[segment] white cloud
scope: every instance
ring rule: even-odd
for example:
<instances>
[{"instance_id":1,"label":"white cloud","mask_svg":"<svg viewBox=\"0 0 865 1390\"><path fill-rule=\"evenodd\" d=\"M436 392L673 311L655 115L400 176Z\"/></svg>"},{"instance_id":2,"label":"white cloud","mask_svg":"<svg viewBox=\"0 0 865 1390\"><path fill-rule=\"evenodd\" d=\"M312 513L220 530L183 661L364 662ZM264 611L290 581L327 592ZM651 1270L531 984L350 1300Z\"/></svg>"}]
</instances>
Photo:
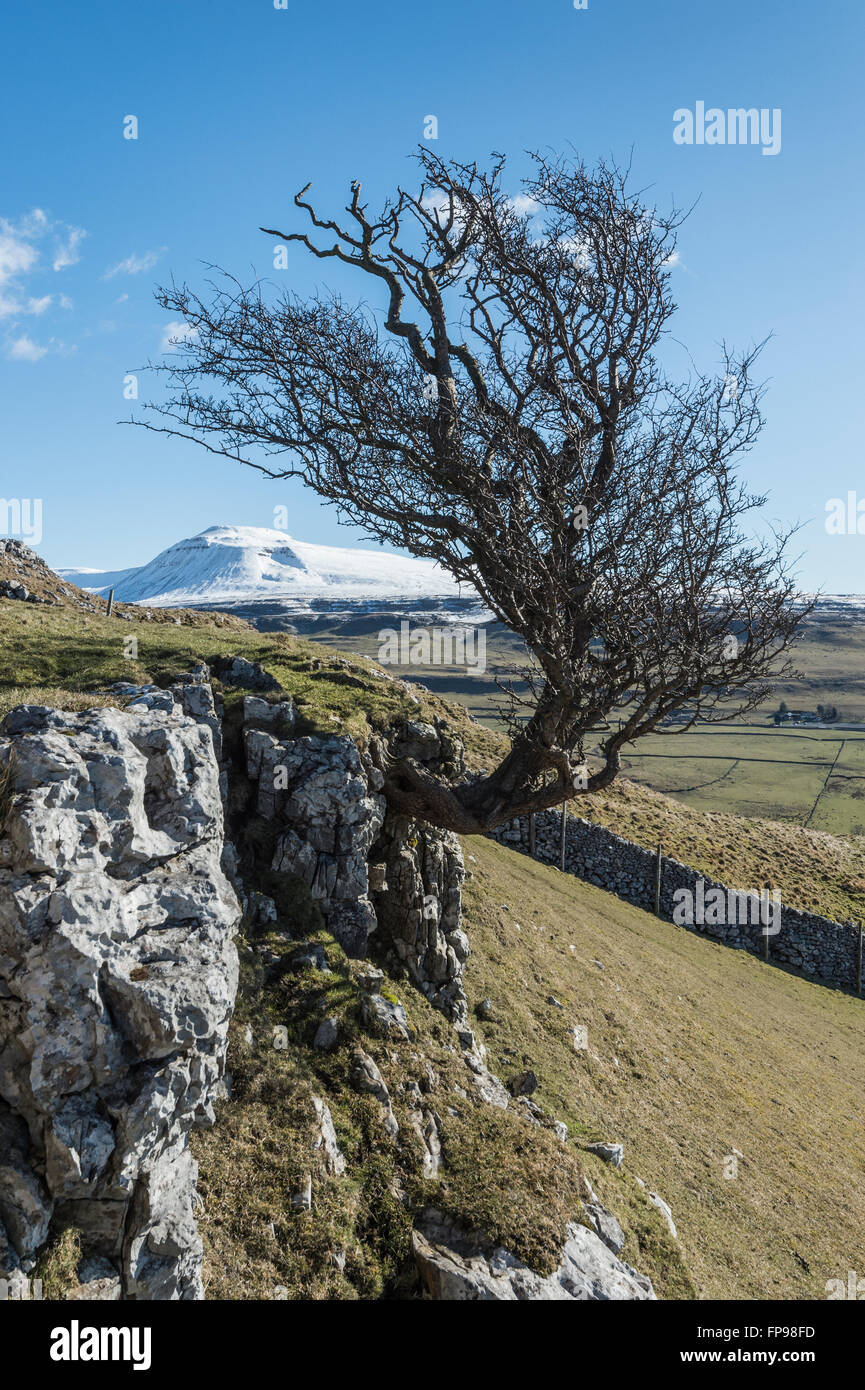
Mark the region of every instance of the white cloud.
<instances>
[{"instance_id":1,"label":"white cloud","mask_svg":"<svg viewBox=\"0 0 865 1390\"><path fill-rule=\"evenodd\" d=\"M31 362L37 362L49 352L48 347L37 344L26 333L21 335L7 345L7 357L12 360Z\"/></svg>"},{"instance_id":2,"label":"white cloud","mask_svg":"<svg viewBox=\"0 0 865 1390\"><path fill-rule=\"evenodd\" d=\"M160 258L162 251L155 251L151 250L139 255L133 253L110 268L105 272L102 278L108 280L118 275L136 275L152 269Z\"/></svg>"},{"instance_id":3,"label":"white cloud","mask_svg":"<svg viewBox=\"0 0 865 1390\"><path fill-rule=\"evenodd\" d=\"M160 346L162 352L168 351L185 341L196 336L197 330L191 325L183 321L170 321L163 329Z\"/></svg>"},{"instance_id":4,"label":"white cloud","mask_svg":"<svg viewBox=\"0 0 865 1390\"><path fill-rule=\"evenodd\" d=\"M36 208L15 221L0 217L0 318L43 314L53 302L51 294L35 295L26 293L25 282L29 276L40 269L40 252L39 241L53 233L57 240L52 266L56 271L74 263L79 259L77 247L86 234L82 229L52 221L42 209Z\"/></svg>"},{"instance_id":5,"label":"white cloud","mask_svg":"<svg viewBox=\"0 0 865 1390\"><path fill-rule=\"evenodd\" d=\"M63 241L58 244L52 264L52 268L56 272L75 264L81 259L77 248L87 234L82 228L68 227Z\"/></svg>"},{"instance_id":6,"label":"white cloud","mask_svg":"<svg viewBox=\"0 0 865 1390\"><path fill-rule=\"evenodd\" d=\"M681 264L681 257L680 252L677 250L672 252L666 258L663 263L664 267L674 267Z\"/></svg>"},{"instance_id":7,"label":"white cloud","mask_svg":"<svg viewBox=\"0 0 865 1390\"><path fill-rule=\"evenodd\" d=\"M512 196L508 199L508 203L511 209L518 215L534 216L541 209L541 204L535 199L528 195L522 194Z\"/></svg>"},{"instance_id":8,"label":"white cloud","mask_svg":"<svg viewBox=\"0 0 865 1390\"><path fill-rule=\"evenodd\" d=\"M51 227L51 223L45 212L39 208L35 208L20 218L15 228L17 235L27 239L36 239ZM4 223L7 227L12 224Z\"/></svg>"},{"instance_id":9,"label":"white cloud","mask_svg":"<svg viewBox=\"0 0 865 1390\"><path fill-rule=\"evenodd\" d=\"M4 230L0 234L0 281L4 281L27 272L31 268L38 256L36 249L26 241L17 236L7 223L3 223Z\"/></svg>"},{"instance_id":10,"label":"white cloud","mask_svg":"<svg viewBox=\"0 0 865 1390\"><path fill-rule=\"evenodd\" d=\"M22 311L22 307L18 297L17 281L30 271L38 258L38 251L5 220L0 225L0 318Z\"/></svg>"},{"instance_id":11,"label":"white cloud","mask_svg":"<svg viewBox=\"0 0 865 1390\"><path fill-rule=\"evenodd\" d=\"M450 212L450 198L443 190L436 190L425 195L422 201L422 206L427 213L432 215L440 225L446 226ZM464 225L465 219L458 199L454 198L454 231L458 234Z\"/></svg>"},{"instance_id":12,"label":"white cloud","mask_svg":"<svg viewBox=\"0 0 865 1390\"><path fill-rule=\"evenodd\" d=\"M123 293L114 301L117 305L125 302L129 299L128 293Z\"/></svg>"}]
</instances>

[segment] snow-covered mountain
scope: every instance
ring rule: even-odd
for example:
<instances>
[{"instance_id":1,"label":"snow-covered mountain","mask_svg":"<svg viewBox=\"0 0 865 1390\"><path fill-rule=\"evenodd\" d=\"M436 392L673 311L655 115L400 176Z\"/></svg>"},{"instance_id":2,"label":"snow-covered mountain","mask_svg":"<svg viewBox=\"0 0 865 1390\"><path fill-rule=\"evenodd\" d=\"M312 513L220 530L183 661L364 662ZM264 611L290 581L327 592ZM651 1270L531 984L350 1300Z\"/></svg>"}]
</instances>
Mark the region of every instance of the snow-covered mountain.
<instances>
[{"instance_id":1,"label":"snow-covered mountain","mask_svg":"<svg viewBox=\"0 0 865 1390\"><path fill-rule=\"evenodd\" d=\"M457 597L461 591L453 578L431 561L403 557L372 550L320 546L294 540L284 532L270 529L238 526L216 526L167 548L143 567L111 572L80 568L59 570L63 577L103 597L113 587L117 601L163 607L184 607L299 598L372 599Z\"/></svg>"},{"instance_id":2,"label":"snow-covered mountain","mask_svg":"<svg viewBox=\"0 0 865 1390\"><path fill-rule=\"evenodd\" d=\"M280 530L241 526L215 526L166 549L144 566L112 572L83 567L60 569L58 573L81 588L105 597L113 587L117 601L162 607L243 606L272 605L275 611L307 612L332 607L324 601L343 602L355 614L379 603L390 606L400 600L415 613L429 607L440 612L442 620L487 621L491 617L474 591L462 586L432 561L398 556L375 550L321 546L295 540ZM865 596L853 594L821 595L817 600L814 618L860 620L865 614Z\"/></svg>"}]
</instances>

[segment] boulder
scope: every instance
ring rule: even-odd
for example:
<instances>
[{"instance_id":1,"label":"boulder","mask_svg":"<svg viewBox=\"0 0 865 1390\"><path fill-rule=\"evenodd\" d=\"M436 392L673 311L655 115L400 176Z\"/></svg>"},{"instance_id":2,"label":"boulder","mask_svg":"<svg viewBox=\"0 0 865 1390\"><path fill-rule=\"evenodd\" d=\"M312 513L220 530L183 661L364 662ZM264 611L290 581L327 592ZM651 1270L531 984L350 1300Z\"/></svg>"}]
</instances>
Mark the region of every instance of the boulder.
<instances>
[{"instance_id":1,"label":"boulder","mask_svg":"<svg viewBox=\"0 0 865 1390\"><path fill-rule=\"evenodd\" d=\"M399 1040L409 1041L411 1036L404 1008L400 1003L391 1001L379 994L365 994L361 1001L361 1014L365 1025L374 1033Z\"/></svg>"},{"instance_id":2,"label":"boulder","mask_svg":"<svg viewBox=\"0 0 865 1390\"><path fill-rule=\"evenodd\" d=\"M339 1147L330 1109L320 1097L313 1097L312 1102L316 1118L315 1135L313 1143L314 1152L319 1156L326 1172L339 1177L346 1172L346 1160Z\"/></svg>"},{"instance_id":3,"label":"boulder","mask_svg":"<svg viewBox=\"0 0 865 1390\"><path fill-rule=\"evenodd\" d=\"M329 1051L336 1047L339 1036L339 1023L336 1017L331 1016L322 1020L317 1029L313 1041L313 1047L320 1051Z\"/></svg>"},{"instance_id":4,"label":"boulder","mask_svg":"<svg viewBox=\"0 0 865 1390\"><path fill-rule=\"evenodd\" d=\"M595 1232L575 1223L569 1223L556 1272L546 1276L537 1273L504 1248L494 1246L477 1234L461 1231L453 1221L434 1209L425 1210L413 1233L413 1253L427 1297L437 1300L468 1301L561 1301L654 1300L656 1296L650 1280L619 1259Z\"/></svg>"},{"instance_id":5,"label":"boulder","mask_svg":"<svg viewBox=\"0 0 865 1390\"><path fill-rule=\"evenodd\" d=\"M620 1167L623 1161L624 1149L621 1143L601 1142L586 1145L587 1151L593 1153L616 1168Z\"/></svg>"},{"instance_id":6,"label":"boulder","mask_svg":"<svg viewBox=\"0 0 865 1390\"><path fill-rule=\"evenodd\" d=\"M252 662L240 656L228 656L212 660L209 664L214 675L224 684L241 688L269 692L282 690L280 683L258 662Z\"/></svg>"},{"instance_id":7,"label":"boulder","mask_svg":"<svg viewBox=\"0 0 865 1390\"><path fill-rule=\"evenodd\" d=\"M382 1120L385 1130L391 1137L396 1138L399 1133L399 1126L393 1113L389 1091L374 1060L360 1048L356 1048L353 1054L349 1075L353 1088L361 1094L370 1094L379 1104L382 1111Z\"/></svg>"}]
</instances>

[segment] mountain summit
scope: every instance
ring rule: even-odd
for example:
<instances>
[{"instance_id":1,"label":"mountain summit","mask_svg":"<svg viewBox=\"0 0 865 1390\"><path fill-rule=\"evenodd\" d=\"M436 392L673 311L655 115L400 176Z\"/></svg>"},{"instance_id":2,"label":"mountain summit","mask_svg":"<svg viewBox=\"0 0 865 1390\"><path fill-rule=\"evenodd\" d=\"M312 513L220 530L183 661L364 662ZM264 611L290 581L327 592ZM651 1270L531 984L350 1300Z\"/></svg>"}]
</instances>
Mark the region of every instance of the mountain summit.
<instances>
[{"instance_id":1,"label":"mountain summit","mask_svg":"<svg viewBox=\"0 0 865 1390\"><path fill-rule=\"evenodd\" d=\"M274 529L238 526L214 526L165 550L143 567L111 572L71 568L60 573L96 594L106 595L113 586L117 601L162 606L189 606L266 599L310 597L356 598L451 597L459 595L458 583L432 561L355 548L340 548L304 543Z\"/></svg>"}]
</instances>

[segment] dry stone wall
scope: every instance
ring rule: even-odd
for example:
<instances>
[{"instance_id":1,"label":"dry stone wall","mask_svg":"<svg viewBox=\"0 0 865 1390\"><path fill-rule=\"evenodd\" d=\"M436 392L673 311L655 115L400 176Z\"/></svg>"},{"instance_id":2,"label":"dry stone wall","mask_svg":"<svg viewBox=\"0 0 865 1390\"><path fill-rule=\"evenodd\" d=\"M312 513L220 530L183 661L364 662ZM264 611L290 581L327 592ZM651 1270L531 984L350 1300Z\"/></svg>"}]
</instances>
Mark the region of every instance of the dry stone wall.
<instances>
[{"instance_id":1,"label":"dry stone wall","mask_svg":"<svg viewBox=\"0 0 865 1390\"><path fill-rule=\"evenodd\" d=\"M567 817L565 849L565 870L643 908L654 911L656 854L583 817ZM805 974L846 988L857 988L859 928L852 923L842 924L780 903L780 920L771 917L772 932L768 938L768 960L800 969ZM713 888L725 894L759 892L762 884L724 885L669 856L662 857L660 914L672 921L675 906L683 901L673 897L680 889L704 900ZM755 911L746 912L730 898L731 908L722 922L698 922L688 928L736 949L744 949L763 956L766 949L763 927ZM536 857L545 863L560 864L561 811L551 810L535 816ZM493 838L526 854L529 850L529 820L525 816L493 832Z\"/></svg>"}]
</instances>

